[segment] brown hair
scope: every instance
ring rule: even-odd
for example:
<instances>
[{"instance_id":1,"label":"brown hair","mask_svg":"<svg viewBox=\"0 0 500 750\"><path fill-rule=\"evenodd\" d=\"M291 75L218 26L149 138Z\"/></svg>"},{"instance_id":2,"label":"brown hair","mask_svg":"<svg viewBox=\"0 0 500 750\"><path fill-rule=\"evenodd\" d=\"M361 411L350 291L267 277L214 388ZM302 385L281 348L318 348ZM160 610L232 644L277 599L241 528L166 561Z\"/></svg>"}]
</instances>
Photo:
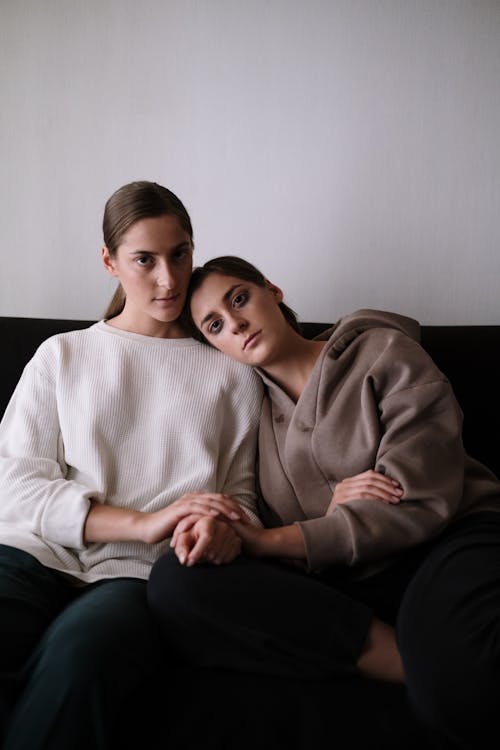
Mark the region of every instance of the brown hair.
<instances>
[{"instance_id":1,"label":"brown hair","mask_svg":"<svg viewBox=\"0 0 500 750\"><path fill-rule=\"evenodd\" d=\"M154 182L142 181L134 181L123 186L114 192L105 205L102 228L104 241L111 257L115 257L118 248L122 241L124 236L133 224L142 219L170 215L176 216L182 229L188 233L193 244L193 233L191 221L188 212L178 197L170 190ZM104 314L105 319L113 318L122 312L125 304L125 294L121 285L119 284Z\"/></svg>"},{"instance_id":2,"label":"brown hair","mask_svg":"<svg viewBox=\"0 0 500 750\"><path fill-rule=\"evenodd\" d=\"M202 284L207 277L215 273L230 277L234 277L254 284L261 287L266 287L266 278L259 269L247 261L237 256L221 256L208 261L202 266L196 267L193 271L188 290L184 312L184 319L191 335L201 341L207 341L203 335L196 326L190 312L190 301L193 294ZM279 306L285 318L291 327L300 334L302 334L295 312L282 301Z\"/></svg>"}]
</instances>

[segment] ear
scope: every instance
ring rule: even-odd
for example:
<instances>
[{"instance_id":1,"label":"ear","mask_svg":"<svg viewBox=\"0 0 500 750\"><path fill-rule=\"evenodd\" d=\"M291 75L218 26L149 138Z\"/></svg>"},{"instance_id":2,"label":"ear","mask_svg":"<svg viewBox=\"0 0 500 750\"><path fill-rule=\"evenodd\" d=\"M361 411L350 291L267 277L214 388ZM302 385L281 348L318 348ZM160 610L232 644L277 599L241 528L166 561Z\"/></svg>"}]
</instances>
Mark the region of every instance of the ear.
<instances>
[{"instance_id":1,"label":"ear","mask_svg":"<svg viewBox=\"0 0 500 750\"><path fill-rule=\"evenodd\" d=\"M101 250L102 261L105 269L111 276L117 276L118 274L115 266L115 262L111 256L110 256L108 248L104 245Z\"/></svg>"},{"instance_id":2,"label":"ear","mask_svg":"<svg viewBox=\"0 0 500 750\"><path fill-rule=\"evenodd\" d=\"M282 302L284 297L282 290L278 287L270 282L270 281L266 279L265 282L266 286L271 292L275 298L278 304Z\"/></svg>"}]
</instances>

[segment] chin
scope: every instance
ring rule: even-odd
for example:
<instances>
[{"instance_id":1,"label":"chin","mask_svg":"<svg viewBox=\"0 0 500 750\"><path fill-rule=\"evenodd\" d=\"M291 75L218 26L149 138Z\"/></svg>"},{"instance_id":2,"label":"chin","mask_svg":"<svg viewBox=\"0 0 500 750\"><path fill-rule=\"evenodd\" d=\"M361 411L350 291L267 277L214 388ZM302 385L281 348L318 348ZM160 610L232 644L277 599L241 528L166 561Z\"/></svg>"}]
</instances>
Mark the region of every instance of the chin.
<instances>
[{"instance_id":1,"label":"chin","mask_svg":"<svg viewBox=\"0 0 500 750\"><path fill-rule=\"evenodd\" d=\"M182 309L177 310L166 311L162 314L156 313L153 317L158 321L164 323L168 323L177 321L181 315Z\"/></svg>"}]
</instances>

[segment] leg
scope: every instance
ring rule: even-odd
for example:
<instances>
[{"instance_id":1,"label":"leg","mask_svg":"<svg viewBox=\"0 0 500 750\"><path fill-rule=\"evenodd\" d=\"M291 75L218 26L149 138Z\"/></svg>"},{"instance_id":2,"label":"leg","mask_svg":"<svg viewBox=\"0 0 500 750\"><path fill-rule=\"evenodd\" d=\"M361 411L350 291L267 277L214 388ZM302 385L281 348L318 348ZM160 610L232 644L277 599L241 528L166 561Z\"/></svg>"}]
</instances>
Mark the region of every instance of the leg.
<instances>
[{"instance_id":1,"label":"leg","mask_svg":"<svg viewBox=\"0 0 500 750\"><path fill-rule=\"evenodd\" d=\"M113 736L120 730L120 724L137 718L133 712L124 710L124 704L129 701L142 681L146 682L158 667L162 647L147 606L145 581L131 579L113 579L76 590L78 595L55 620L45 633L28 664L23 692L18 701L5 744L5 750L35 750L46 747L53 750L110 748Z\"/></svg>"},{"instance_id":2,"label":"leg","mask_svg":"<svg viewBox=\"0 0 500 750\"><path fill-rule=\"evenodd\" d=\"M19 676L28 659L45 630L68 602L69 596L67 589L59 576L39 563L35 558L23 551L4 545L0 545L0 642L1 646L0 657L0 736L4 733L8 718L16 698Z\"/></svg>"},{"instance_id":3,"label":"leg","mask_svg":"<svg viewBox=\"0 0 500 750\"><path fill-rule=\"evenodd\" d=\"M278 676L312 678L341 674L357 674L356 664L365 643L372 619L370 609L316 580L285 566L241 557L228 566L201 565L190 568L182 567L172 553L161 558L153 567L148 586L149 603L169 642L175 645L185 657L196 665Z\"/></svg>"},{"instance_id":4,"label":"leg","mask_svg":"<svg viewBox=\"0 0 500 750\"><path fill-rule=\"evenodd\" d=\"M500 513L481 513L460 520L438 541L411 583L403 600L398 621L398 639L406 672L409 695L417 713L426 725L439 739L440 746L446 748L490 747L488 737L496 737L496 724L500 703Z\"/></svg>"}]
</instances>

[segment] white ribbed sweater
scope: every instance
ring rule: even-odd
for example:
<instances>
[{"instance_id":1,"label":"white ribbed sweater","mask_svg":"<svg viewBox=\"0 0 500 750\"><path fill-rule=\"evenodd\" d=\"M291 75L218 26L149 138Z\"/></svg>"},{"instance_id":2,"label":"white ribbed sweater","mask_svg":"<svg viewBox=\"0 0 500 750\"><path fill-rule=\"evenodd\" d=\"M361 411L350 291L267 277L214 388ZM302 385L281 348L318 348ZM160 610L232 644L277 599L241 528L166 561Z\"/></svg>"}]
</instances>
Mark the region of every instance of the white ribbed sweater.
<instances>
[{"instance_id":1,"label":"white ribbed sweater","mask_svg":"<svg viewBox=\"0 0 500 750\"><path fill-rule=\"evenodd\" d=\"M26 367L0 425L0 543L23 549L47 566L69 573L86 582L108 577L127 576L147 579L152 564L168 547L168 541L155 545L133 542L83 544L83 530L91 497L117 507L155 512L189 491L212 491L229 493L255 516L254 462L262 393L260 379L250 368L232 361L214 349L190 339L160 339L122 331L100 322L84 330L56 335L43 343Z\"/></svg>"}]
</instances>

